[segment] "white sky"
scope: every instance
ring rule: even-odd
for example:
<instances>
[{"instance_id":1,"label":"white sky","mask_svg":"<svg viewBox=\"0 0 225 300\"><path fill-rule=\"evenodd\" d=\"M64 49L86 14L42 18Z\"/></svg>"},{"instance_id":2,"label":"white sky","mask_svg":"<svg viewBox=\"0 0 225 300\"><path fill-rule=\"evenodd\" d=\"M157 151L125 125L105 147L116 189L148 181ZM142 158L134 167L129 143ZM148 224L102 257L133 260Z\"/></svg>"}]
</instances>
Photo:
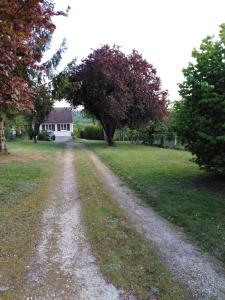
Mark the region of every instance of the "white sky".
<instances>
[{"instance_id":1,"label":"white sky","mask_svg":"<svg viewBox=\"0 0 225 300\"><path fill-rule=\"evenodd\" d=\"M79 60L85 57L94 49L106 43L111 45L116 44L120 46L122 51L129 53L135 48L156 68L161 79L163 88L168 89L169 93L169 99L173 101L179 98L177 84L183 80L182 72L182 68L186 67L191 58L191 52L194 47L198 47L202 39L208 35L218 34L219 29L219 25L225 22L225 0L117 0L56 0L56 9L63 9L70 4L71 8L68 18L56 17L55 22L57 28L53 38L52 47L52 53L57 49L64 36L67 40L68 51L65 54L60 68L62 68L76 56Z\"/></svg>"}]
</instances>

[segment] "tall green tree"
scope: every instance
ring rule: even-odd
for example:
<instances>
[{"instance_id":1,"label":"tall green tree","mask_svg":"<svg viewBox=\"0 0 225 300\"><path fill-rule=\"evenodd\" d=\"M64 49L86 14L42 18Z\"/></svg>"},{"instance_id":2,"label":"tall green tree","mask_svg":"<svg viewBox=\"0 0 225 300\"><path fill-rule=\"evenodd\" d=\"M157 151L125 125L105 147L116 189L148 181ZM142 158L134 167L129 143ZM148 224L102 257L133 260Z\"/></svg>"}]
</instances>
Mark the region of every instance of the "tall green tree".
<instances>
[{"instance_id":1,"label":"tall green tree","mask_svg":"<svg viewBox=\"0 0 225 300\"><path fill-rule=\"evenodd\" d=\"M202 42L199 49L193 49L192 56L195 62L189 64L187 68L182 71L186 80L180 85L180 93L182 100L176 103L176 111L175 113L176 121L175 125L177 133L181 141L191 153L196 156L196 162L202 168L207 170L225 174L225 24L220 26L220 33L218 39L208 36Z\"/></svg>"}]
</instances>

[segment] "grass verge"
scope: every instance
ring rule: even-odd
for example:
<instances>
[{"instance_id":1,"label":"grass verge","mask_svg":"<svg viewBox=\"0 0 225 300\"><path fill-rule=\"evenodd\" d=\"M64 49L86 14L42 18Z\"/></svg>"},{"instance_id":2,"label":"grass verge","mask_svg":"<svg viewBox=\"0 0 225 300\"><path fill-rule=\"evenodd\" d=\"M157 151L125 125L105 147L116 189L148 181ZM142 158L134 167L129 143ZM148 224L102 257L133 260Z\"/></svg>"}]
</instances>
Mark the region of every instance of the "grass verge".
<instances>
[{"instance_id":1,"label":"grass verge","mask_svg":"<svg viewBox=\"0 0 225 300\"><path fill-rule=\"evenodd\" d=\"M224 202L225 194L224 178L220 178L206 173L202 171L191 161L191 154L185 151L180 151L168 149L163 149L141 145L135 145L128 143L117 143L115 147L107 147L104 143L88 141L84 143L91 149L94 150L105 163L132 189L143 199L153 207L161 215L184 230L192 240L196 243L206 252L220 260L225 266L225 200Z\"/></svg>"},{"instance_id":2,"label":"grass verge","mask_svg":"<svg viewBox=\"0 0 225 300\"><path fill-rule=\"evenodd\" d=\"M27 266L33 250L38 242L37 236L38 236L40 217L45 206L47 197L50 191L52 179L56 168L55 159L61 150L55 150L53 146L46 143L42 143L35 145L29 142L24 141L9 143L10 155L0 157L0 299L16 299L19 291L23 283L24 277L28 270Z\"/></svg>"},{"instance_id":3,"label":"grass verge","mask_svg":"<svg viewBox=\"0 0 225 300\"><path fill-rule=\"evenodd\" d=\"M147 242L145 242L130 224L121 210L112 199L100 180L93 164L88 157L87 152L82 148L77 147L76 152L75 166L77 173L77 177L81 202L83 210L83 218L92 246L93 253L98 260L103 274L108 278L119 288L136 295L137 299L191 299L184 290L184 288L175 281L158 258Z\"/></svg>"}]
</instances>

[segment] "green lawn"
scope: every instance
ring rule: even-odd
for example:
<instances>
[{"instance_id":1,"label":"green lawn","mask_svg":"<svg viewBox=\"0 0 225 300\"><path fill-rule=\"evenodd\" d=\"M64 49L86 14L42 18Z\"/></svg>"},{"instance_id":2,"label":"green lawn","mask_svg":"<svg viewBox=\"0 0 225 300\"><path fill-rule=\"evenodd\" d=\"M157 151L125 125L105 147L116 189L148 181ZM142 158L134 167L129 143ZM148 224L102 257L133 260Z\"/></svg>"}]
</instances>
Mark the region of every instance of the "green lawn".
<instances>
[{"instance_id":1,"label":"green lawn","mask_svg":"<svg viewBox=\"0 0 225 300\"><path fill-rule=\"evenodd\" d=\"M8 290L0 295L0 299L16 299L17 292L20 290L27 268L32 250L38 242L36 238L39 226L40 217L45 206L47 196L51 188L51 180L53 177L58 154L63 150L63 144L56 144L49 142L43 142L36 145L29 141L21 141L19 142L12 142L8 143L9 155L0 156L0 262L1 286L9 288Z\"/></svg>"},{"instance_id":2,"label":"green lawn","mask_svg":"<svg viewBox=\"0 0 225 300\"><path fill-rule=\"evenodd\" d=\"M100 157L122 180L160 214L171 222L182 228L188 235L194 241L205 251L216 257L225 264L225 183L224 178L220 178L207 174L199 169L194 163L190 161L191 157L190 152L182 151L163 149L141 145L133 145L129 143L117 143L115 147L108 147L102 142L93 142L89 141L85 143L88 147L96 152Z\"/></svg>"}]
</instances>

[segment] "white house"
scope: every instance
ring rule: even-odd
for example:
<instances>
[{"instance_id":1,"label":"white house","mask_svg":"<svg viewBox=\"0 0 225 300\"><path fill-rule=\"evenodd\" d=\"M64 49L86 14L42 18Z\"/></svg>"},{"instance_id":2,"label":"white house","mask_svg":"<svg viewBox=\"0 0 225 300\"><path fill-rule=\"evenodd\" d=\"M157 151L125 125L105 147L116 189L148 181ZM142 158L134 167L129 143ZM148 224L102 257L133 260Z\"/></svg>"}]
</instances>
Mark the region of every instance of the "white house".
<instances>
[{"instance_id":1,"label":"white house","mask_svg":"<svg viewBox=\"0 0 225 300\"><path fill-rule=\"evenodd\" d=\"M71 108L67 107L56 107L58 108L54 108L46 119L40 126L40 131L44 131L49 130L54 132L57 141L58 140L69 140L73 137L71 135L73 131L73 113Z\"/></svg>"}]
</instances>

